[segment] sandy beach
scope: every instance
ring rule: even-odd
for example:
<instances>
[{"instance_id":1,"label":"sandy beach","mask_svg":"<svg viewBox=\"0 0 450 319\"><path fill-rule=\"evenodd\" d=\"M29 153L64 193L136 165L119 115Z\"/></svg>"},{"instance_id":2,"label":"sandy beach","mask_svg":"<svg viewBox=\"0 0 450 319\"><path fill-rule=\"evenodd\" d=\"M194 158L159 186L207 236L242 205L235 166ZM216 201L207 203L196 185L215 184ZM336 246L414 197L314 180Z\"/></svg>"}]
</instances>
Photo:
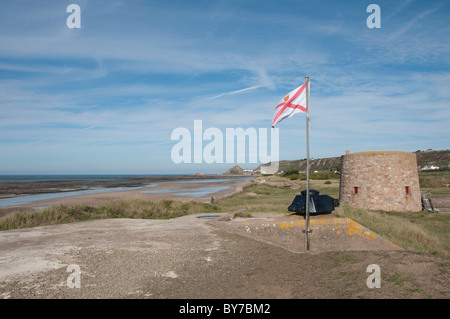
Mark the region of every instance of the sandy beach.
<instances>
[{"instance_id":1,"label":"sandy beach","mask_svg":"<svg viewBox=\"0 0 450 319\"><path fill-rule=\"evenodd\" d=\"M215 175L211 176L152 176L120 181L82 181L60 181L25 183L0 183L0 200L5 200L5 198L24 199L31 195L56 194L60 195L67 194L68 196L50 199L37 200L24 204L0 207L0 217L14 211L44 208L54 205L81 205L96 206L107 201L122 199L130 199L159 200L168 199L186 201L193 200L203 202L210 202L212 196L215 201L240 191L244 185L251 183L252 176L222 176ZM69 195L73 192L80 193L80 185L87 194ZM88 193L93 190L106 191L97 193Z\"/></svg>"}]
</instances>

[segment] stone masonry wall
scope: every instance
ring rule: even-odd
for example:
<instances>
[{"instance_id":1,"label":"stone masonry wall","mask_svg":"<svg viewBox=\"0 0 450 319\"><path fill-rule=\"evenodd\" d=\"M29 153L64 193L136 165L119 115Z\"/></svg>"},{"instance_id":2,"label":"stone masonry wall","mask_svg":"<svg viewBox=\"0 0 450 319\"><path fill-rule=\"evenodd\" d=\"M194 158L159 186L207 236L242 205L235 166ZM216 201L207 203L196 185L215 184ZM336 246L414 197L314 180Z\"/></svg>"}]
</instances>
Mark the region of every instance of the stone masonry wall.
<instances>
[{"instance_id":1,"label":"stone masonry wall","mask_svg":"<svg viewBox=\"0 0 450 319\"><path fill-rule=\"evenodd\" d=\"M419 181L416 156L414 153L402 152L380 152L363 152L343 155L341 158L341 167L340 200L342 204L373 210L394 211L422 211Z\"/></svg>"}]
</instances>

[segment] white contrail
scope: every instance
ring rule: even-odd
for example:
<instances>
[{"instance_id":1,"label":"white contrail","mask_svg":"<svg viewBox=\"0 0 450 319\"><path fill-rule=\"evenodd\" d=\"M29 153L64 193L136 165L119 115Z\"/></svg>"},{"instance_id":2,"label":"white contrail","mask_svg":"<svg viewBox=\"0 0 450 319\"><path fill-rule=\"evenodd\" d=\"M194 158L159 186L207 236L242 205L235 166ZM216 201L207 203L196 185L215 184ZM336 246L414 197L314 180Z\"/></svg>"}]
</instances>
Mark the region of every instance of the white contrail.
<instances>
[{"instance_id":1,"label":"white contrail","mask_svg":"<svg viewBox=\"0 0 450 319\"><path fill-rule=\"evenodd\" d=\"M218 98L224 96L229 95L236 94L251 90L256 89L264 86L262 85L257 85L259 86L254 86L242 89L229 92L222 93L215 96L203 99L202 101L210 100Z\"/></svg>"}]
</instances>

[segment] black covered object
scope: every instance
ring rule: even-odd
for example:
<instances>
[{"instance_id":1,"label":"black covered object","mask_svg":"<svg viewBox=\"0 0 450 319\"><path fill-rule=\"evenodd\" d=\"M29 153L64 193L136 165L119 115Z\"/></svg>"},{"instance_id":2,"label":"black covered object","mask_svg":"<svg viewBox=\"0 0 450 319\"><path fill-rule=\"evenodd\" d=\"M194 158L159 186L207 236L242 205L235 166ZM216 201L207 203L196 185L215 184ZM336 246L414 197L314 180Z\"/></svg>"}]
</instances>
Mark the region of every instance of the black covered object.
<instances>
[{"instance_id":1,"label":"black covered object","mask_svg":"<svg viewBox=\"0 0 450 319\"><path fill-rule=\"evenodd\" d=\"M319 195L319 191L313 190L309 190L309 197L310 200L309 211L310 214L318 214L331 213L335 207L339 206L339 200L333 198L327 195ZM292 203L288 208L289 211L302 214L306 214L306 190L303 190L300 194L295 197Z\"/></svg>"}]
</instances>

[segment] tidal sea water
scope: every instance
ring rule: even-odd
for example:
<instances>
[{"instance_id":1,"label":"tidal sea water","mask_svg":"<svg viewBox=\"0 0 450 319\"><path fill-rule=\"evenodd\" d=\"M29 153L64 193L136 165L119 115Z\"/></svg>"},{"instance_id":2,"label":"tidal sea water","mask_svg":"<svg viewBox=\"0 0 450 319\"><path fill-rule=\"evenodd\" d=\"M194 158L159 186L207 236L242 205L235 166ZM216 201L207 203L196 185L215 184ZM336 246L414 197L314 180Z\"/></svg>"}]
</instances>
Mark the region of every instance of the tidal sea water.
<instances>
[{"instance_id":1,"label":"tidal sea water","mask_svg":"<svg viewBox=\"0 0 450 319\"><path fill-rule=\"evenodd\" d=\"M157 185L155 184L140 187L124 187L108 188L89 190L85 190L65 192L55 193L50 193L30 195L19 196L10 198L6 198L0 199L0 207L5 207L19 205L24 205L32 203L36 201L53 199L67 197L72 196L94 194L110 192L131 190L140 189L147 187L152 187Z\"/></svg>"},{"instance_id":2,"label":"tidal sea water","mask_svg":"<svg viewBox=\"0 0 450 319\"><path fill-rule=\"evenodd\" d=\"M0 175L0 183L6 183L29 182L35 182L68 181L116 181L129 180L134 178L137 176L129 175Z\"/></svg>"},{"instance_id":3,"label":"tidal sea water","mask_svg":"<svg viewBox=\"0 0 450 319\"><path fill-rule=\"evenodd\" d=\"M69 181L119 181L130 180L147 176L177 176L175 175L0 175L0 183L48 182ZM151 187L155 187L159 184L149 184L137 187L114 187L88 190L86 186L80 187L81 189L76 191L47 193L43 194L25 195L8 198L4 198L0 199L0 207L4 207L30 204L37 201L61 198L65 197L83 195L120 191L135 190ZM227 182L234 183L236 179L222 179L185 180L173 182L184 184L198 184L198 187L190 188L168 188L145 191L141 191L141 193L158 194L166 194L171 193L177 196L183 196L197 198L205 196L227 189L232 188L232 186L225 186ZM208 183L224 183L224 186L208 187L202 186ZM47 207L36 206L35 209L41 209ZM243 178L248 180L248 177Z\"/></svg>"}]
</instances>

